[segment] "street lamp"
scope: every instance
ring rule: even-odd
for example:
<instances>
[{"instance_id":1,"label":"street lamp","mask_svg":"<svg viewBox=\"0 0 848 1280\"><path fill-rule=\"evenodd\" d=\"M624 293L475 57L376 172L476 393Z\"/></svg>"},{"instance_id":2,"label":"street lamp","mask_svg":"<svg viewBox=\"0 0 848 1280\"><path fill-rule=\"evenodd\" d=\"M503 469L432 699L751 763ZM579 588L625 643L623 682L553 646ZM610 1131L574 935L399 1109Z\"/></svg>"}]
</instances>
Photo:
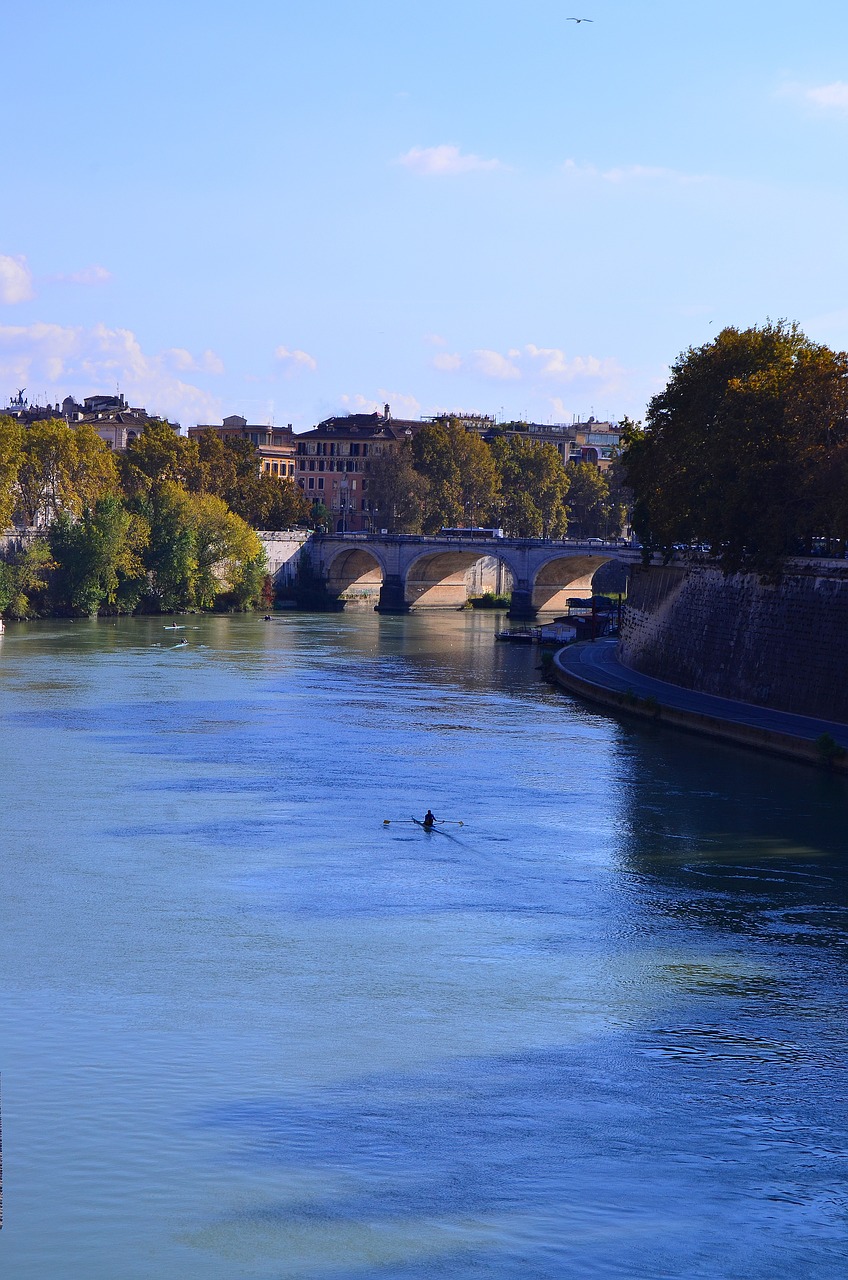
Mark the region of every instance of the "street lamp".
<instances>
[{"instance_id":1,"label":"street lamp","mask_svg":"<svg viewBox=\"0 0 848 1280\"><path fill-rule=\"evenodd\" d=\"M343 534L347 532L348 487L348 480L342 480L340 484L340 505L342 529Z\"/></svg>"}]
</instances>

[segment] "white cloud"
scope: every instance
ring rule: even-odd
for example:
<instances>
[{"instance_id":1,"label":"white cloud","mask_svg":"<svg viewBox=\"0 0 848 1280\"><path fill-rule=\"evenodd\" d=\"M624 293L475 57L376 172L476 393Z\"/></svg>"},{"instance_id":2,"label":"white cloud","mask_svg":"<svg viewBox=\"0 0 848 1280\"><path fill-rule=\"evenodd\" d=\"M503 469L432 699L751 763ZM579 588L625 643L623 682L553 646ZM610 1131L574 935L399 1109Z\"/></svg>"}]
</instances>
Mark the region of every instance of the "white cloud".
<instances>
[{"instance_id":1,"label":"white cloud","mask_svg":"<svg viewBox=\"0 0 848 1280\"><path fill-rule=\"evenodd\" d=\"M592 180L598 180L617 185L633 181L651 181L662 180L678 184L704 183L710 180L707 175L691 174L665 167L634 164L615 167L605 170L600 169L592 165L582 165L569 158L562 166L562 171L568 176Z\"/></svg>"},{"instance_id":2,"label":"white cloud","mask_svg":"<svg viewBox=\"0 0 848 1280\"><path fill-rule=\"evenodd\" d=\"M474 371L484 377L500 380L517 379L521 377L521 371L512 359L514 354L511 350L506 356L488 349L480 349L473 352L471 358L471 366Z\"/></svg>"},{"instance_id":3,"label":"white cloud","mask_svg":"<svg viewBox=\"0 0 848 1280\"><path fill-rule=\"evenodd\" d=\"M835 110L848 112L848 82L842 81L837 81L830 84L808 88L805 92L805 97L819 107L830 110Z\"/></svg>"},{"instance_id":4,"label":"white cloud","mask_svg":"<svg viewBox=\"0 0 848 1280\"><path fill-rule=\"evenodd\" d=\"M424 335L423 341L428 345L436 347L443 347L447 346L447 339L440 335L435 333L429 333Z\"/></svg>"},{"instance_id":5,"label":"white cloud","mask_svg":"<svg viewBox=\"0 0 848 1280\"><path fill-rule=\"evenodd\" d=\"M274 353L276 360L282 364L287 376L291 376L304 370L312 372L317 369L317 360L302 349L295 349L291 350L284 346L278 346Z\"/></svg>"},{"instance_id":6,"label":"white cloud","mask_svg":"<svg viewBox=\"0 0 848 1280\"><path fill-rule=\"evenodd\" d=\"M9 304L13 304L29 300L34 296L31 273L23 256L14 257L7 255L0 255L0 301Z\"/></svg>"},{"instance_id":7,"label":"white cloud","mask_svg":"<svg viewBox=\"0 0 848 1280\"><path fill-rule=\"evenodd\" d=\"M220 417L220 402L201 388L183 380L174 373L174 351L182 360L183 349L177 348L155 355L146 355L132 330L111 329L101 324L88 328L39 323L28 326L0 326L0 376L49 394L82 396L98 392L110 392L117 385L132 403L145 406L150 412L184 420L207 421Z\"/></svg>"},{"instance_id":8,"label":"white cloud","mask_svg":"<svg viewBox=\"0 0 848 1280\"><path fill-rule=\"evenodd\" d=\"M560 348L541 348L532 343L520 348L510 348L504 353L486 349L474 350L466 358L458 354L440 353L433 357L432 365L441 372L470 374L496 381L522 380L531 384L562 383L595 386L613 392L622 382L624 371L615 359L586 355L569 356Z\"/></svg>"},{"instance_id":9,"label":"white cloud","mask_svg":"<svg viewBox=\"0 0 848 1280\"><path fill-rule=\"evenodd\" d=\"M827 84L811 85L795 81L786 81L777 88L776 96L787 99L814 109L817 113L848 114L848 81L838 80Z\"/></svg>"},{"instance_id":10,"label":"white cloud","mask_svg":"<svg viewBox=\"0 0 848 1280\"><path fill-rule=\"evenodd\" d=\"M378 388L377 399L371 399L360 394L342 394L338 402L345 412L358 414L383 413L385 405L389 404L393 418L418 420L421 413L421 404L415 396L392 391Z\"/></svg>"},{"instance_id":11,"label":"white cloud","mask_svg":"<svg viewBox=\"0 0 848 1280\"><path fill-rule=\"evenodd\" d=\"M422 406L418 399L414 395L395 392L380 388L379 394L384 404L389 403L393 417L414 420L420 418Z\"/></svg>"},{"instance_id":12,"label":"white cloud","mask_svg":"<svg viewBox=\"0 0 848 1280\"><path fill-rule=\"evenodd\" d=\"M112 273L102 265L92 264L75 272L56 277L57 279L80 285L88 286L104 284L112 279Z\"/></svg>"},{"instance_id":13,"label":"white cloud","mask_svg":"<svg viewBox=\"0 0 848 1280\"><path fill-rule=\"evenodd\" d=\"M441 352L434 356L432 362L433 367L440 371L447 372L454 372L459 370L463 364L462 357L458 354L452 354L445 352Z\"/></svg>"},{"instance_id":14,"label":"white cloud","mask_svg":"<svg viewBox=\"0 0 848 1280\"><path fill-rule=\"evenodd\" d=\"M210 349L205 350L199 357L193 356L187 349L179 348L171 348L163 352L163 358L178 372L192 371L209 373L218 375L224 373L224 364L220 357Z\"/></svg>"},{"instance_id":15,"label":"white cloud","mask_svg":"<svg viewBox=\"0 0 848 1280\"><path fill-rule=\"evenodd\" d=\"M485 159L473 154L462 154L458 146L450 144L443 144L438 146L425 148L414 147L398 158L396 162L419 176L453 176L470 172L498 170L504 167L498 159Z\"/></svg>"}]
</instances>

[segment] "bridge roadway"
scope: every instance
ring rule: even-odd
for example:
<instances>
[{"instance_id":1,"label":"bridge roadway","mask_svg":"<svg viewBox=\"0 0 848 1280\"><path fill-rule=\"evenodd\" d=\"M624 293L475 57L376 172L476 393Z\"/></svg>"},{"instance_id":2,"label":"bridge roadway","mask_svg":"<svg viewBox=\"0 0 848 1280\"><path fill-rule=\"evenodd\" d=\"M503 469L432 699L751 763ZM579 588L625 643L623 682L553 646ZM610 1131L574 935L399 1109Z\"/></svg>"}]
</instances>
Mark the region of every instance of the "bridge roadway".
<instances>
[{"instance_id":1,"label":"bridge roadway","mask_svg":"<svg viewBox=\"0 0 848 1280\"><path fill-rule=\"evenodd\" d=\"M641 552L636 548L611 542L509 538L473 538L444 536L364 534L319 534L310 539L308 549L314 573L324 581L330 594L344 600L375 600L378 611L403 613L414 607L458 608L468 600L469 572L482 558L490 557L500 563L511 581L511 617L531 618L541 611L564 611L568 597L591 595L592 577L598 568L612 560L628 564L640 563Z\"/></svg>"}]
</instances>

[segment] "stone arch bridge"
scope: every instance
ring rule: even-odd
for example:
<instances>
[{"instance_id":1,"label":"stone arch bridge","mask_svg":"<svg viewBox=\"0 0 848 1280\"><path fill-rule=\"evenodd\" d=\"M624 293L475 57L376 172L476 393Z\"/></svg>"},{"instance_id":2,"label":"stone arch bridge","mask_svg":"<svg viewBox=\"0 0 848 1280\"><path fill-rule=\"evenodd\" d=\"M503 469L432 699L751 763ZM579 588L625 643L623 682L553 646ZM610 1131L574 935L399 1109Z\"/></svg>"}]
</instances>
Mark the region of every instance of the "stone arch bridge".
<instances>
[{"instance_id":1,"label":"stone arch bridge","mask_svg":"<svg viewBox=\"0 0 848 1280\"><path fill-rule=\"evenodd\" d=\"M507 538L356 534L324 534L312 536L304 547L316 576L322 580L330 594L340 600L373 601L378 611L405 612L412 608L459 608L465 603L474 581L474 570L482 562L489 567L491 585L497 584L512 594L511 616L529 618L541 611L564 611L568 597L591 595L593 574L611 559L626 564L640 563L640 552L633 548L609 543Z\"/></svg>"}]
</instances>

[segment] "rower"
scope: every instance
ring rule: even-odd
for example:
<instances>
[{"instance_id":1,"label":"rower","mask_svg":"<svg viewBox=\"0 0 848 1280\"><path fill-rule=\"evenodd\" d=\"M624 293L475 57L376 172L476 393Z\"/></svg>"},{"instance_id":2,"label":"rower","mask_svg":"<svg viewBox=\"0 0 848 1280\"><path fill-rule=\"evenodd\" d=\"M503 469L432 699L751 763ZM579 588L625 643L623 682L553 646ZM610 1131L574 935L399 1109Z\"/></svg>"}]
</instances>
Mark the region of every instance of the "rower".
<instances>
[{"instance_id":1,"label":"rower","mask_svg":"<svg viewBox=\"0 0 848 1280\"><path fill-rule=\"evenodd\" d=\"M423 826L427 828L431 827L437 822L431 810L428 810L423 820Z\"/></svg>"}]
</instances>

